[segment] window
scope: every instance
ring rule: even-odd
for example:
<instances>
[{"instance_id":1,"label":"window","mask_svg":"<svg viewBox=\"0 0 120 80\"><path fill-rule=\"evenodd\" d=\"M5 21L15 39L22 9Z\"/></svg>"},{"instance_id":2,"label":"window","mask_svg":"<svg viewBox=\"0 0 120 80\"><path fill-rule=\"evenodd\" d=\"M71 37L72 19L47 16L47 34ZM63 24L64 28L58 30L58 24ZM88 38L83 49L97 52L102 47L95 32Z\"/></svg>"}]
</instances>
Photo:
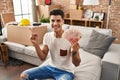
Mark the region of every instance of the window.
<instances>
[{"instance_id":1,"label":"window","mask_svg":"<svg viewBox=\"0 0 120 80\"><path fill-rule=\"evenodd\" d=\"M32 1L33 0L13 0L14 12L16 21L19 22L20 22L21 19L24 18L28 19L32 22L33 21L32 16L32 3L31 5Z\"/></svg>"}]
</instances>

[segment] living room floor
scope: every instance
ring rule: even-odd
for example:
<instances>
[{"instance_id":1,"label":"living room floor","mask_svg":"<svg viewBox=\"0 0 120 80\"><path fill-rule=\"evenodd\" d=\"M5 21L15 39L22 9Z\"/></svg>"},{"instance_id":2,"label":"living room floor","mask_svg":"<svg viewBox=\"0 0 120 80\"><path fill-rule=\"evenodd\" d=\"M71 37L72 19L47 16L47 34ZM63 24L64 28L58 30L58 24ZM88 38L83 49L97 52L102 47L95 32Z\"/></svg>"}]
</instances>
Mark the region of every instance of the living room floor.
<instances>
[{"instance_id":1,"label":"living room floor","mask_svg":"<svg viewBox=\"0 0 120 80\"><path fill-rule=\"evenodd\" d=\"M10 60L5 66L1 61L0 64L0 80L20 80L20 76L21 72L27 69L34 67L37 67L34 65L30 64L16 60Z\"/></svg>"}]
</instances>

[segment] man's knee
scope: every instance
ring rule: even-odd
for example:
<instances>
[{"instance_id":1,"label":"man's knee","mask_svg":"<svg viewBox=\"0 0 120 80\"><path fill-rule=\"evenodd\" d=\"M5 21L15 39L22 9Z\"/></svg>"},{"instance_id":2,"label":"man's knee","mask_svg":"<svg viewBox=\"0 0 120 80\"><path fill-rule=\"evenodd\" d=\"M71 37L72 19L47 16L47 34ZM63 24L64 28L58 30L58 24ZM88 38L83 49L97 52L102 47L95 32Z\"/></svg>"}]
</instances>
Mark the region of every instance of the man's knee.
<instances>
[{"instance_id":1,"label":"man's knee","mask_svg":"<svg viewBox=\"0 0 120 80\"><path fill-rule=\"evenodd\" d=\"M28 75L24 73L23 72L20 76L20 78L28 78Z\"/></svg>"},{"instance_id":2,"label":"man's knee","mask_svg":"<svg viewBox=\"0 0 120 80\"><path fill-rule=\"evenodd\" d=\"M64 76L63 74L59 80L72 80L72 77L69 75L64 74Z\"/></svg>"}]
</instances>

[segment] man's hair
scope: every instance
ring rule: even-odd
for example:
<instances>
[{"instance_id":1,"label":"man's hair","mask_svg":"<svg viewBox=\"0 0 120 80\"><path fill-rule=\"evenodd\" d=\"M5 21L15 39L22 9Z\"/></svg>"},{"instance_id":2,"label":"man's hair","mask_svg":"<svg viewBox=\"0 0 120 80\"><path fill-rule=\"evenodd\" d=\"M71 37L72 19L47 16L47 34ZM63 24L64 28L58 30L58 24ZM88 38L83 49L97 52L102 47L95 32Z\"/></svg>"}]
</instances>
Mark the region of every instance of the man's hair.
<instances>
[{"instance_id":1,"label":"man's hair","mask_svg":"<svg viewBox=\"0 0 120 80\"><path fill-rule=\"evenodd\" d=\"M55 9L50 11L50 16L53 15L60 15L64 20L64 12L62 10L58 9Z\"/></svg>"}]
</instances>

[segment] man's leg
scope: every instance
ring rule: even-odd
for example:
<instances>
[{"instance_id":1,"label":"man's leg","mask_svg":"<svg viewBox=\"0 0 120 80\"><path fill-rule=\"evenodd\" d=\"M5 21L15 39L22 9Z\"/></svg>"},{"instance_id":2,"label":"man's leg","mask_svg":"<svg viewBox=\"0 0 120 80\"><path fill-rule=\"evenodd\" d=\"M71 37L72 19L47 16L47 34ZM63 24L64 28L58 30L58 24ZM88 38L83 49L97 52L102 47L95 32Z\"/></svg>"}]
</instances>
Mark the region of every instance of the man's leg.
<instances>
[{"instance_id":1,"label":"man's leg","mask_svg":"<svg viewBox=\"0 0 120 80\"><path fill-rule=\"evenodd\" d=\"M57 80L73 80L73 75L69 74L65 74L67 73L63 74L59 74L61 75L55 77L56 79Z\"/></svg>"},{"instance_id":2,"label":"man's leg","mask_svg":"<svg viewBox=\"0 0 120 80\"><path fill-rule=\"evenodd\" d=\"M55 79L56 80L73 80L74 78L74 74L70 72L65 71L54 67L49 66L49 70L51 70L51 72L52 72Z\"/></svg>"},{"instance_id":3,"label":"man's leg","mask_svg":"<svg viewBox=\"0 0 120 80\"><path fill-rule=\"evenodd\" d=\"M21 77L21 80L30 80L39 79L43 79L52 78L52 74L51 73L47 67L48 66L44 66L42 67L37 67L29 69L23 72L20 77Z\"/></svg>"}]
</instances>

